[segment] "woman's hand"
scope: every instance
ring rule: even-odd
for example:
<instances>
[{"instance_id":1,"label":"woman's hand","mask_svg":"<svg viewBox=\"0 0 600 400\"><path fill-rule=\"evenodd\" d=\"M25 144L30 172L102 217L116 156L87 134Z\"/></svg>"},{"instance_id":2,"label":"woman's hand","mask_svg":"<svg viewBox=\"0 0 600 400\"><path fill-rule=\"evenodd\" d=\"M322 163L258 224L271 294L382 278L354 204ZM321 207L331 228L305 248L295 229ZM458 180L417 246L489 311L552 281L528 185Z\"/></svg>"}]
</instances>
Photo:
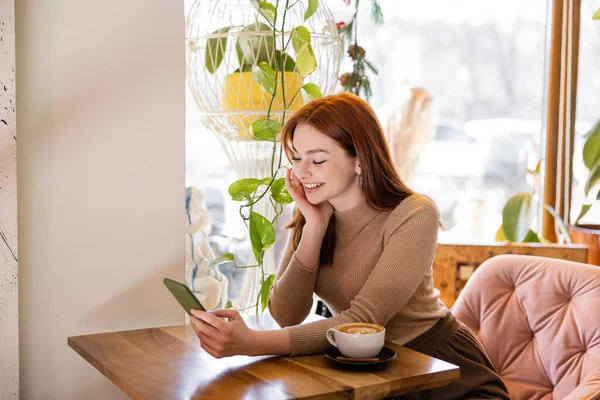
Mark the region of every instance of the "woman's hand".
<instances>
[{"instance_id":1,"label":"woman's hand","mask_svg":"<svg viewBox=\"0 0 600 400\"><path fill-rule=\"evenodd\" d=\"M252 355L253 346L252 333L256 331L249 329L238 311L234 309L218 309L208 312L192 309L191 324L194 331L199 338L201 347L208 353L214 357L219 358L240 355ZM222 318L228 318L224 321Z\"/></svg>"},{"instance_id":2,"label":"woman's hand","mask_svg":"<svg viewBox=\"0 0 600 400\"><path fill-rule=\"evenodd\" d=\"M311 204L307 199L304 191L304 187L300 180L296 176L293 171L288 169L286 173L285 185L293 200L304 216L306 220L306 225L321 229L324 235L333 212L333 206L327 201L323 202L317 205Z\"/></svg>"}]
</instances>

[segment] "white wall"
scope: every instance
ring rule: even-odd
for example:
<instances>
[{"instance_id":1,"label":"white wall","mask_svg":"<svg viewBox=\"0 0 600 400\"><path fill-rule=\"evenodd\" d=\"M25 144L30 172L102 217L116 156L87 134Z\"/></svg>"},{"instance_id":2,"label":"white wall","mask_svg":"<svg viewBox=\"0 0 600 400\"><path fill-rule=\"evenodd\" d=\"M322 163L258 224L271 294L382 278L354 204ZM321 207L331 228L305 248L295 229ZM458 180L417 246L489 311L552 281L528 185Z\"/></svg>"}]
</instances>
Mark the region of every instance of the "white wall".
<instances>
[{"instance_id":1,"label":"white wall","mask_svg":"<svg viewBox=\"0 0 600 400\"><path fill-rule=\"evenodd\" d=\"M125 398L117 388L67 346L67 337L72 335L183 323L183 313L162 284L162 278L168 276L183 280L184 267L184 1L106 0L102 1L56 0L51 1L17 0L16 5L17 116L19 135L18 157L20 365L21 399L114 399Z\"/></svg>"},{"instance_id":2,"label":"white wall","mask_svg":"<svg viewBox=\"0 0 600 400\"><path fill-rule=\"evenodd\" d=\"M0 0L0 400L18 400L19 380L18 321L17 226L17 151L15 100L15 81L14 0Z\"/></svg>"}]
</instances>

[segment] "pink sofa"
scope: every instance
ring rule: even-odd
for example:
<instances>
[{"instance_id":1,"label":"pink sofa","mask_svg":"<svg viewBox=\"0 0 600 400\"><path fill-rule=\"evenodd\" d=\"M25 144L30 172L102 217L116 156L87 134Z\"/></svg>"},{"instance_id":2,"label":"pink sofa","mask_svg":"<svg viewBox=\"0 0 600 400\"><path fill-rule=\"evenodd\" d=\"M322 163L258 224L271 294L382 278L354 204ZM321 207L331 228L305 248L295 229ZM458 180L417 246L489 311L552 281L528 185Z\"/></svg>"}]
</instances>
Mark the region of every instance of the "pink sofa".
<instances>
[{"instance_id":1,"label":"pink sofa","mask_svg":"<svg viewBox=\"0 0 600 400\"><path fill-rule=\"evenodd\" d=\"M600 399L600 267L561 260L528 256L504 255L491 258L479 266L464 288L452 309L453 313L476 333L507 386L512 399L570 399Z\"/></svg>"}]
</instances>

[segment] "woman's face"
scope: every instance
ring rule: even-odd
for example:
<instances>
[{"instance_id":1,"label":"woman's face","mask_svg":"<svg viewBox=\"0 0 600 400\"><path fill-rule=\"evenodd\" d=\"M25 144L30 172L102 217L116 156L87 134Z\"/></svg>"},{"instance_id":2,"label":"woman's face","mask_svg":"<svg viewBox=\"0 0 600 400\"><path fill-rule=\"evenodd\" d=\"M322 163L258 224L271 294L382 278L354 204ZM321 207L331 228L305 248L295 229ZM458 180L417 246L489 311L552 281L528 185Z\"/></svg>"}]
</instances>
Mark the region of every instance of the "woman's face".
<instances>
[{"instance_id":1,"label":"woman's face","mask_svg":"<svg viewBox=\"0 0 600 400\"><path fill-rule=\"evenodd\" d=\"M306 124L299 124L295 129L293 141L293 172L302 182L307 199L312 204L318 204L328 200L336 211L344 211L353 207L359 203L364 196L359 184L359 178L360 168L358 164L358 158L349 156L335 140Z\"/></svg>"}]
</instances>

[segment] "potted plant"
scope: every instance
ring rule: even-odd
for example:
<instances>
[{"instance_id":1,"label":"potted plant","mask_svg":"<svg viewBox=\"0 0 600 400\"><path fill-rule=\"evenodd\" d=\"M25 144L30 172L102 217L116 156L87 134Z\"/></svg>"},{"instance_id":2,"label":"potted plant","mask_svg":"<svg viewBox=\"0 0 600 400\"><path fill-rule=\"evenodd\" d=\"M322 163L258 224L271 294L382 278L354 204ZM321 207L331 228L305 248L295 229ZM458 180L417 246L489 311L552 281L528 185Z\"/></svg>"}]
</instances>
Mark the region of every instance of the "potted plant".
<instances>
[{"instance_id":1,"label":"potted plant","mask_svg":"<svg viewBox=\"0 0 600 400\"><path fill-rule=\"evenodd\" d=\"M585 136L585 140L582 152L582 155L585 166L589 169L589 174L584 186L584 192L587 199L593 199L588 203L583 205L577 217L573 223L569 225L569 229L570 237L574 243L587 244L589 249L588 263L596 265L600 265L600 250L599 246L600 236L600 224L580 223L580 221L600 198L600 192L599 188L600 180L600 119ZM600 9L596 14L600 17Z\"/></svg>"},{"instance_id":2,"label":"potted plant","mask_svg":"<svg viewBox=\"0 0 600 400\"><path fill-rule=\"evenodd\" d=\"M279 30L275 26L277 16L273 5L267 1L253 3L266 22L255 22L244 27L238 32L235 44L235 49L240 68L225 76L220 101L221 108L225 111L247 110L252 112L263 111L269 115L273 112L296 111L304 102L299 95L301 88L310 99L320 97L321 93L317 85L311 84L303 85L303 79L316 69L316 61L311 47L309 31L303 26L295 26L290 36L293 47L296 53L297 63L287 51L290 43L281 43L281 50L277 48L277 39L284 39L284 32ZM208 40L205 52L205 67L209 72L214 74L221 64L227 48L228 36L227 34L232 27L228 26L217 29ZM242 139L251 140L253 135L249 128L259 119L255 116L243 116L235 121ZM309 9L305 16L307 20L317 8ZM318 1L310 2L318 7ZM280 23L285 24L284 15Z\"/></svg>"},{"instance_id":3,"label":"potted plant","mask_svg":"<svg viewBox=\"0 0 600 400\"><path fill-rule=\"evenodd\" d=\"M546 206L545 209L554 217L561 236L565 243L583 244L588 246L588 263L600 266L600 224L581 224L580 220L586 215L594 203L600 200L600 119L584 136L585 140L582 152L584 164L590 171L584 186L585 197L593 199L590 203L584 204L572 224L567 224L552 207ZM502 215L502 224L496 233L496 241L502 241L543 243L548 241L538 235L531 227L535 213L535 194L536 190L534 187L533 193L525 192L516 194L509 199L504 207ZM540 164L538 163L536 170L532 172L538 176Z\"/></svg>"},{"instance_id":4,"label":"potted plant","mask_svg":"<svg viewBox=\"0 0 600 400\"><path fill-rule=\"evenodd\" d=\"M587 223L581 224L580 221L600 198L600 192L599 188L600 180L600 119L586 134L582 152L582 157L585 165L590 171L584 186L584 192L587 199L592 199L589 203L583 205L576 218L573 224L569 224L569 236L573 243L584 244L588 246L588 264L600 265L600 224L591 224ZM593 15L593 20L600 20L600 8ZM564 223L554 212L553 214L564 228Z\"/></svg>"}]
</instances>

